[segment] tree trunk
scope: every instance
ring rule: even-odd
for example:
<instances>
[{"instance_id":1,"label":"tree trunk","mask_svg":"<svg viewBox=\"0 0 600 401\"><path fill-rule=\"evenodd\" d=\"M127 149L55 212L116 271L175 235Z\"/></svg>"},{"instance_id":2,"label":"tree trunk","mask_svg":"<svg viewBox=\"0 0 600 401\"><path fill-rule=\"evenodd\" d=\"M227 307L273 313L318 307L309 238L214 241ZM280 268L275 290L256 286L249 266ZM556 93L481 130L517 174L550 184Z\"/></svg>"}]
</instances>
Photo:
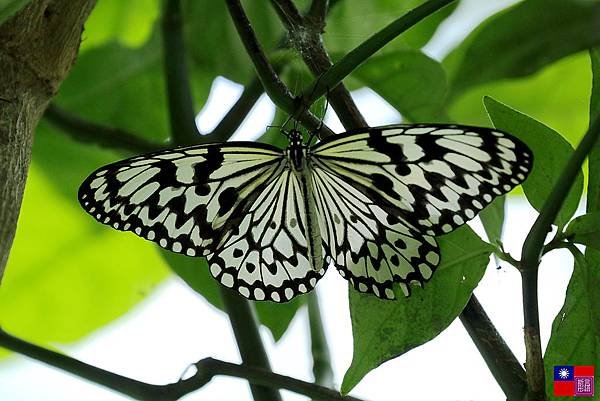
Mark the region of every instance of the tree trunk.
<instances>
[{"instance_id":1,"label":"tree trunk","mask_svg":"<svg viewBox=\"0 0 600 401\"><path fill-rule=\"evenodd\" d=\"M83 30L84 23L97 0L35 0L28 5L0 26L0 281L1 281L14 237L30 160L34 129L50 99L54 96L76 58Z\"/></svg>"}]
</instances>

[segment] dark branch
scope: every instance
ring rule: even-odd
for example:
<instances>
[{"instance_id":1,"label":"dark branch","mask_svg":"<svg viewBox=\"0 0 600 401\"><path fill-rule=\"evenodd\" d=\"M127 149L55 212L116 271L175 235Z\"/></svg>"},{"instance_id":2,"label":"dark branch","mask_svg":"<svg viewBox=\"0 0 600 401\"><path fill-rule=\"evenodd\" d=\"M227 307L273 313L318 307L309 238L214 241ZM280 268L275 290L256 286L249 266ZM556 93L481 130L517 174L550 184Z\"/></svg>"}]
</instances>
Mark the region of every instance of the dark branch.
<instances>
[{"instance_id":1,"label":"dark branch","mask_svg":"<svg viewBox=\"0 0 600 401\"><path fill-rule=\"evenodd\" d=\"M329 128L321 125L319 120L307 110L302 107L302 103L296 101L288 89L279 78L274 69L265 55L260 44L257 39L248 19L239 1L240 0L226 0L229 12L247 52L251 58L260 79L266 92L278 107L295 117L305 126L310 129L316 129L321 126L320 133L322 137L334 134ZM296 114L302 112L297 116Z\"/></svg>"},{"instance_id":2,"label":"dark branch","mask_svg":"<svg viewBox=\"0 0 600 401\"><path fill-rule=\"evenodd\" d=\"M318 28L320 33L322 33L325 26L325 18L328 12L329 8L329 0L312 0L310 8L305 17L314 26Z\"/></svg>"},{"instance_id":3,"label":"dark branch","mask_svg":"<svg viewBox=\"0 0 600 401\"><path fill-rule=\"evenodd\" d=\"M200 138L195 122L195 112L191 92L187 67L185 46L183 35L181 8L180 0L166 0L163 18L162 27L164 46L164 67L167 89L169 108L174 114L171 119L171 133L173 140L179 144L190 144L198 142Z\"/></svg>"},{"instance_id":4,"label":"dark branch","mask_svg":"<svg viewBox=\"0 0 600 401\"><path fill-rule=\"evenodd\" d=\"M476 295L472 295L460 316L460 320L484 359L490 371L502 389L506 396L508 401L522 401L527 390L526 376L525 372L521 365L494 326L475 296Z\"/></svg>"},{"instance_id":5,"label":"dark branch","mask_svg":"<svg viewBox=\"0 0 600 401\"><path fill-rule=\"evenodd\" d=\"M135 399L145 401L175 401L209 383L214 376L221 375L246 379L251 383L275 389L283 389L298 393L314 399L337 401L362 401L354 397L342 396L339 392L321 386L249 366L230 363L210 358L203 359L195 364L197 371L192 377L168 385L155 385L142 382L113 373L51 350L46 349L13 336L9 334L0 328L0 346L62 370L108 388Z\"/></svg>"},{"instance_id":6,"label":"dark branch","mask_svg":"<svg viewBox=\"0 0 600 401\"><path fill-rule=\"evenodd\" d=\"M271 372L270 364L260 336L259 329L253 306L249 301L243 298L238 294L226 287L219 285L220 292L224 307L229 317L230 321L242 360L245 365L259 368L266 372ZM272 400L277 401L281 401L280 393L267 386L251 385L251 391L256 401L267 401Z\"/></svg>"},{"instance_id":7,"label":"dark branch","mask_svg":"<svg viewBox=\"0 0 600 401\"><path fill-rule=\"evenodd\" d=\"M56 106L50 104L46 110L44 116L46 120L73 138L81 142L97 144L104 147L122 150L136 154L148 153L163 148L170 147L169 143L162 144L151 142L142 138L137 135L121 129L105 126L88 121L70 113Z\"/></svg>"},{"instance_id":8,"label":"dark branch","mask_svg":"<svg viewBox=\"0 0 600 401\"><path fill-rule=\"evenodd\" d=\"M293 29L296 27L304 25L304 18L293 2L290 0L271 0L271 4L282 21L289 29Z\"/></svg>"},{"instance_id":9,"label":"dark branch","mask_svg":"<svg viewBox=\"0 0 600 401\"><path fill-rule=\"evenodd\" d=\"M303 103L310 104L327 92L328 88L334 88L347 76L362 63L392 40L422 20L455 0L429 0L399 18L372 36L337 62L321 76L315 80L313 84L306 89L302 94Z\"/></svg>"}]
</instances>

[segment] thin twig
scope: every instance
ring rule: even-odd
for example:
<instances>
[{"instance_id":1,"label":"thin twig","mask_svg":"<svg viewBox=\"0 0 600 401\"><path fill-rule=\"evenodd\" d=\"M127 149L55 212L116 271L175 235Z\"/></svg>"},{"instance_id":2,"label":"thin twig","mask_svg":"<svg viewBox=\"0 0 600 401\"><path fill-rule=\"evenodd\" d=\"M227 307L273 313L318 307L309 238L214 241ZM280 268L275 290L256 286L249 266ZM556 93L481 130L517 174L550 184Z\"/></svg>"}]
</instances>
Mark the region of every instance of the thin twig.
<instances>
[{"instance_id":1,"label":"thin twig","mask_svg":"<svg viewBox=\"0 0 600 401\"><path fill-rule=\"evenodd\" d=\"M600 119L596 118L579 144L569 159L559 178L555 183L550 194L546 200L540 213L529 232L523 244L521 265L524 317L524 331L526 350L526 365L528 384L528 395L531 400L545 400L545 378L540 339L537 282L539 264L544 245L544 241L577 175L580 171L583 162L595 143L600 133Z\"/></svg>"},{"instance_id":2,"label":"thin twig","mask_svg":"<svg viewBox=\"0 0 600 401\"><path fill-rule=\"evenodd\" d=\"M198 142L200 138L195 122L195 114L189 80L183 34L181 7L180 0L166 0L163 18L162 27L164 46L164 67L167 89L169 108L174 115L170 118L172 139L180 145L185 145Z\"/></svg>"},{"instance_id":3,"label":"thin twig","mask_svg":"<svg viewBox=\"0 0 600 401\"><path fill-rule=\"evenodd\" d=\"M338 392L321 386L267 371L255 367L231 363L210 358L203 359L194 364L197 370L193 376L168 385L156 385L143 382L110 372L68 356L33 344L13 336L0 328L0 346L95 383L135 399L145 401L175 401L209 383L214 376L221 375L246 379L251 383L275 389L285 389L315 399L337 401L361 401L355 397L343 396Z\"/></svg>"},{"instance_id":4,"label":"thin twig","mask_svg":"<svg viewBox=\"0 0 600 401\"><path fill-rule=\"evenodd\" d=\"M296 117L303 125L310 129L316 129L320 127L319 133L322 137L333 135L332 131L321 123L318 119L307 110L302 108L302 104L295 99L289 90L279 78L274 69L265 55L259 42L241 5L239 0L226 0L229 12L240 37L254 65L258 75L267 93L277 106L291 115L295 115L299 109L303 112Z\"/></svg>"},{"instance_id":5,"label":"thin twig","mask_svg":"<svg viewBox=\"0 0 600 401\"><path fill-rule=\"evenodd\" d=\"M271 372L270 364L260 336L253 306L245 299L225 286L219 285L220 292L224 307L229 317L230 321L242 360L245 365L259 368L265 371ZM271 388L264 386L251 385L251 391L255 401L281 401L281 397L279 393Z\"/></svg>"},{"instance_id":6,"label":"thin twig","mask_svg":"<svg viewBox=\"0 0 600 401\"><path fill-rule=\"evenodd\" d=\"M284 24L291 30L304 25L304 18L293 2L290 0L271 0L271 3L276 12Z\"/></svg>"},{"instance_id":7,"label":"thin twig","mask_svg":"<svg viewBox=\"0 0 600 401\"><path fill-rule=\"evenodd\" d=\"M205 135L205 140L209 142L226 142L242 123L258 100L263 92L264 92L262 84L258 78L254 78L249 84L245 86L244 90L240 97L210 134Z\"/></svg>"},{"instance_id":8,"label":"thin twig","mask_svg":"<svg viewBox=\"0 0 600 401\"><path fill-rule=\"evenodd\" d=\"M392 40L425 18L456 0L429 0L399 18L372 36L345 56L331 67L327 72L315 80L313 84L303 91L301 97L304 104L310 104L327 92L328 88L333 88L336 86L362 63Z\"/></svg>"},{"instance_id":9,"label":"thin twig","mask_svg":"<svg viewBox=\"0 0 600 401\"><path fill-rule=\"evenodd\" d=\"M526 393L527 389L527 385L525 372L520 364L492 323L475 296L476 295L472 295L460 316L460 320L485 361L490 371L505 394L508 401L521 401Z\"/></svg>"},{"instance_id":10,"label":"thin twig","mask_svg":"<svg viewBox=\"0 0 600 401\"><path fill-rule=\"evenodd\" d=\"M135 134L121 129L100 125L81 118L66 111L54 105L50 104L45 112L44 117L47 121L54 125L73 138L81 142L97 144L104 147L127 151L136 154L140 154L152 152L163 148L167 148L171 146L169 142L162 144L156 143L146 140Z\"/></svg>"},{"instance_id":11,"label":"thin twig","mask_svg":"<svg viewBox=\"0 0 600 401\"><path fill-rule=\"evenodd\" d=\"M331 365L331 359L323 325L318 298L318 294L315 290L307 295L311 345L311 353L313 360L313 374L316 384L323 385L328 387L332 386L333 380L333 373Z\"/></svg>"}]
</instances>

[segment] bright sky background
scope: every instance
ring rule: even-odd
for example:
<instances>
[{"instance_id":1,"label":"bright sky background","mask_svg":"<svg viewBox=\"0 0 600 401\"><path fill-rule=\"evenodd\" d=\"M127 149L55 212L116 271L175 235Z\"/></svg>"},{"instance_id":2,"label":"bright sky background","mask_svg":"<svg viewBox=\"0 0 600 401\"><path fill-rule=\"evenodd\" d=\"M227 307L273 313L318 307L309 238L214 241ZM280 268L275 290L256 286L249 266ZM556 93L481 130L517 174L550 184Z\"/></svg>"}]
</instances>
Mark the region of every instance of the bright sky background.
<instances>
[{"instance_id":1,"label":"bright sky background","mask_svg":"<svg viewBox=\"0 0 600 401\"><path fill-rule=\"evenodd\" d=\"M209 356L239 363L239 358L227 317L212 307L177 278L172 276L153 294L124 317L99 330L75 346L60 346L66 353L97 366L144 381L161 384L177 380L189 364ZM351 394L373 400L403 399L434 400L506 400L461 324L457 320L437 338L399 358L386 363L368 375ZM86 400L121 401L127 398L18 356L0 364L0 400L15 401L75 401ZM521 291L519 274L514 268L502 265L499 270L491 264L476 293L498 329L522 363L525 357L522 335ZM340 384L352 357L352 341L346 281L331 269L317 287L320 296L328 341L331 348L336 385ZM311 381L307 313L303 308L296 317L283 339L276 345L267 330L263 328L263 337L276 372ZM553 318L560 309L572 268L571 258L565 251L554 251L551 265L543 262L540 273L540 313L543 343L547 343ZM435 58L440 58L480 20L512 1L500 0L491 1L463 0L454 16L444 23L425 51ZM210 130L241 93L241 87L220 77L215 82L208 102L198 117L198 124L203 131ZM511 198L508 202L507 221L504 240L506 249L518 257L521 243L536 216L524 200ZM187 396L184 400L250 400L246 381L229 378L217 378L201 390ZM370 90L362 89L352 94L370 125L380 125L399 121L400 116ZM252 115L236 133L235 140L241 140L257 136L270 122L275 108L264 95L256 106ZM344 131L337 119L329 113L325 122L336 131ZM284 392L284 399L289 401L306 399L297 395ZM472 226L483 236L480 226L476 221Z\"/></svg>"}]
</instances>

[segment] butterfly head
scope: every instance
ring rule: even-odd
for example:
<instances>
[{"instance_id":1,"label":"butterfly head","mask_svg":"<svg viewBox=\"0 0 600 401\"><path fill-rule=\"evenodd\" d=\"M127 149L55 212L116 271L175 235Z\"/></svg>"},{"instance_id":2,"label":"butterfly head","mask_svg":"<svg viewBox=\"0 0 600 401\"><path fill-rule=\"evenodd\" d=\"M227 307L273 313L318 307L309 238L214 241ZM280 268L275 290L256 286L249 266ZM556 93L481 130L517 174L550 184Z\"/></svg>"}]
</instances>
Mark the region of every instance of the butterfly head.
<instances>
[{"instance_id":1,"label":"butterfly head","mask_svg":"<svg viewBox=\"0 0 600 401\"><path fill-rule=\"evenodd\" d=\"M294 128L289 131L285 132L285 133L288 138L289 142L289 146L293 148L297 147L300 148L303 146L304 141L302 133L298 130Z\"/></svg>"}]
</instances>

